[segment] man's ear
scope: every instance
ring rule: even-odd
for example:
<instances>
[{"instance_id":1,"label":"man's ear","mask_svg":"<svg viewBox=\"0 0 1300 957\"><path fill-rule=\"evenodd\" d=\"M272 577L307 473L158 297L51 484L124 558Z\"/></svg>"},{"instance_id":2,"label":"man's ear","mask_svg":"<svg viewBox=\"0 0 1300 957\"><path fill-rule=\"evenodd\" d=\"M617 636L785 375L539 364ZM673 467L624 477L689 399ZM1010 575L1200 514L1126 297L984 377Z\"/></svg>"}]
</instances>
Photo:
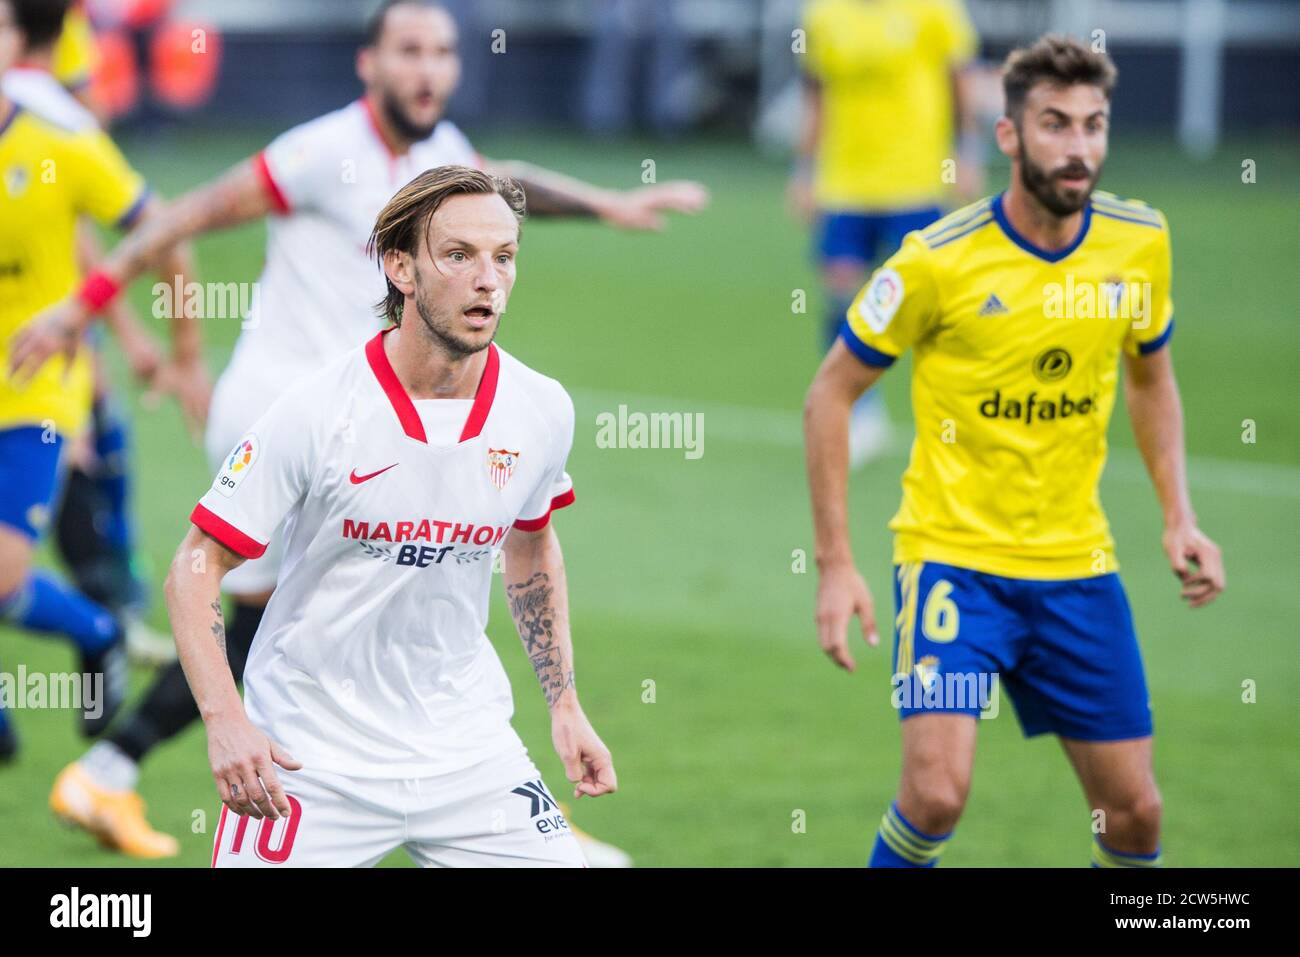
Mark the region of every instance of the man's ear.
<instances>
[{"instance_id":1,"label":"man's ear","mask_svg":"<svg viewBox=\"0 0 1300 957\"><path fill-rule=\"evenodd\" d=\"M374 53L370 47L363 47L357 51L355 63L356 74L364 86L369 89L372 84L374 72Z\"/></svg>"},{"instance_id":2,"label":"man's ear","mask_svg":"<svg viewBox=\"0 0 1300 957\"><path fill-rule=\"evenodd\" d=\"M1020 138L1014 121L1005 115L997 120L995 127L995 135L998 148L1005 156L1011 159L1015 159L1019 156L1020 148Z\"/></svg>"},{"instance_id":3,"label":"man's ear","mask_svg":"<svg viewBox=\"0 0 1300 957\"><path fill-rule=\"evenodd\" d=\"M415 289L414 262L410 254L400 250L389 250L384 253L383 261L384 271L389 281L405 296L413 296Z\"/></svg>"}]
</instances>

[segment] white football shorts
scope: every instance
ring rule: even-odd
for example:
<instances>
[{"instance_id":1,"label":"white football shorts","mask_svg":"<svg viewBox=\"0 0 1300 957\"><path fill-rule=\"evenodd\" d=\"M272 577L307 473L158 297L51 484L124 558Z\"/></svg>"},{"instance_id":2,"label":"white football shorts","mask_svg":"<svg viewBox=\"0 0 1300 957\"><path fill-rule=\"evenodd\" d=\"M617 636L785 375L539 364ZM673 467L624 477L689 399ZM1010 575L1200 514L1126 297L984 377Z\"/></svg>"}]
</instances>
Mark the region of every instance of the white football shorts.
<instances>
[{"instance_id":1,"label":"white football shorts","mask_svg":"<svg viewBox=\"0 0 1300 957\"><path fill-rule=\"evenodd\" d=\"M427 867L586 867L586 860L559 807L522 746L461 771L437 777L414 779L355 778L316 770L287 771L276 768L293 812L288 819L260 821L222 809L214 842L213 867L366 867L375 865L395 849L402 846L418 866Z\"/></svg>"}]
</instances>

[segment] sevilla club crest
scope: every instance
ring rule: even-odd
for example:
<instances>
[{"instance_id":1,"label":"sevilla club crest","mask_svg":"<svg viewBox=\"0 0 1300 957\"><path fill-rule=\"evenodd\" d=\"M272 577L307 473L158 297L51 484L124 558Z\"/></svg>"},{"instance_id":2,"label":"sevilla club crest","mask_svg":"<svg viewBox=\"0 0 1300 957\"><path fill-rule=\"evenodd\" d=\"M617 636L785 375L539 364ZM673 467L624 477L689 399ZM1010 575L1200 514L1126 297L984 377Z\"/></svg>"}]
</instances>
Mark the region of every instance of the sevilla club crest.
<instances>
[{"instance_id":1,"label":"sevilla club crest","mask_svg":"<svg viewBox=\"0 0 1300 957\"><path fill-rule=\"evenodd\" d=\"M488 471L493 485L500 490L504 488L512 475L521 452L502 449L488 449Z\"/></svg>"}]
</instances>

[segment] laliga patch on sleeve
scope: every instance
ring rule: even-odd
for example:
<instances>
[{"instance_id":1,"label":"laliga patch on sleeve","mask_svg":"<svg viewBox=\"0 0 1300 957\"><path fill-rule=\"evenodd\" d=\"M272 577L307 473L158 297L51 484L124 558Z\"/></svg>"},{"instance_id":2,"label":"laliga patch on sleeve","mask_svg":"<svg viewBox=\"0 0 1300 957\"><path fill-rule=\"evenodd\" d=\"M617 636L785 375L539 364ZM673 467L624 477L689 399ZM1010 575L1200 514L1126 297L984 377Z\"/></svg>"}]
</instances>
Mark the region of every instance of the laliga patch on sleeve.
<instances>
[{"instance_id":1,"label":"laliga patch on sleeve","mask_svg":"<svg viewBox=\"0 0 1300 957\"><path fill-rule=\"evenodd\" d=\"M214 481L213 488L220 493L228 497L234 493L240 483L259 457L260 445L255 434L248 433L236 446L225 462L221 470Z\"/></svg>"},{"instance_id":2,"label":"laliga patch on sleeve","mask_svg":"<svg viewBox=\"0 0 1300 957\"><path fill-rule=\"evenodd\" d=\"M882 334L890 323L903 299L904 292L903 279L893 268L882 268L876 272L859 301L858 312L871 330L877 334Z\"/></svg>"}]
</instances>

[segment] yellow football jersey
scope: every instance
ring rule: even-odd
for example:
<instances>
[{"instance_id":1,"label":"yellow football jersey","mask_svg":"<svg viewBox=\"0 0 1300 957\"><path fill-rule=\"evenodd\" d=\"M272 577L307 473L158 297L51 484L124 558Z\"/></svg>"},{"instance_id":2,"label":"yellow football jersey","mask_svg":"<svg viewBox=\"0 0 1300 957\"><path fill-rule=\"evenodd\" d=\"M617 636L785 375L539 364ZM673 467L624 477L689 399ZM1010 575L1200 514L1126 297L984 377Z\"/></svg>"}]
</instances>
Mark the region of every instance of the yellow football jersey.
<instances>
[{"instance_id":1,"label":"yellow football jersey","mask_svg":"<svg viewBox=\"0 0 1300 957\"><path fill-rule=\"evenodd\" d=\"M62 356L51 360L27 383L17 388L8 375L9 343L15 332L39 311L71 294L80 279L75 246L75 227L79 215L87 215L104 224L126 226L142 206L148 189L105 134L94 129L73 133L13 105L9 115L0 119L0 429L51 423L58 432L72 437L82 428L91 405L91 374L88 353L83 347L69 369Z\"/></svg>"},{"instance_id":2,"label":"yellow football jersey","mask_svg":"<svg viewBox=\"0 0 1300 957\"><path fill-rule=\"evenodd\" d=\"M814 176L815 199L822 208L838 211L885 211L934 205L943 197L943 160L954 158L952 70L976 53L976 36L960 0L813 0L806 9L807 73L819 82L822 92L821 132Z\"/></svg>"},{"instance_id":3,"label":"yellow football jersey","mask_svg":"<svg viewBox=\"0 0 1300 957\"><path fill-rule=\"evenodd\" d=\"M93 31L89 19L80 4L75 4L65 16L63 28L54 48L52 70L53 74L65 88L76 91L89 84L95 64L96 50Z\"/></svg>"},{"instance_id":4,"label":"yellow football jersey","mask_svg":"<svg viewBox=\"0 0 1300 957\"><path fill-rule=\"evenodd\" d=\"M892 521L896 562L935 561L1008 577L1054 579L1089 577L1115 570L1112 540L1097 489L1105 460L1107 426L1115 402L1120 349L1134 355L1159 350L1173 333L1168 227L1162 214L1147 205L1098 192L1084 211L1079 234L1071 245L1053 253L1038 248L1016 232L1003 213L1000 196L976 203L907 236L900 250L878 269L850 307L843 332L844 343L865 363L886 367L909 346L913 351L912 396L916 431L899 510Z\"/></svg>"}]
</instances>

